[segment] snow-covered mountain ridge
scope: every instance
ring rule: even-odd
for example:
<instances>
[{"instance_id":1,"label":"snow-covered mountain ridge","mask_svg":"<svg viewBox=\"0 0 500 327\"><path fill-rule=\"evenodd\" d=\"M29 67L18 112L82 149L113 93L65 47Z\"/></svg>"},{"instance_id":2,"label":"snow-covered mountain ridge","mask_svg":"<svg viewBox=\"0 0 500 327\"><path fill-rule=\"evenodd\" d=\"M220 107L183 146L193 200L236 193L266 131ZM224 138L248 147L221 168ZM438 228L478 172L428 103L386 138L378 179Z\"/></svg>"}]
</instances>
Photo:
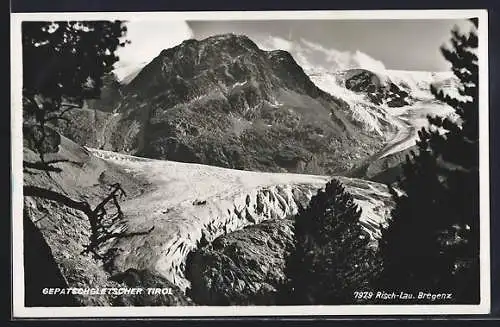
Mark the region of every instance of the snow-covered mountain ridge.
<instances>
[{"instance_id":1,"label":"snow-covered mountain ridge","mask_svg":"<svg viewBox=\"0 0 500 327\"><path fill-rule=\"evenodd\" d=\"M408 94L407 98L408 102L401 106L391 106L384 102L378 104L374 103L366 92L357 92L346 87L346 80L349 75L361 71L360 68L347 71L333 72L318 70L311 70L306 72L314 83L322 90L335 95L348 103L353 117L368 129L372 129L385 137L387 144L378 154L379 158L408 148L414 145L418 137L417 131L424 127L428 126L427 115L455 117L453 109L447 105L436 100L430 91L432 86L455 98L460 98L458 91L458 81L452 72L428 72L391 70L372 72L376 79L376 86L381 88L390 89L390 85L395 85Z\"/></svg>"},{"instance_id":2,"label":"snow-covered mountain ridge","mask_svg":"<svg viewBox=\"0 0 500 327\"><path fill-rule=\"evenodd\" d=\"M294 58L304 71L317 86L324 91L342 99L350 105L352 117L368 130L372 130L385 137L388 144L400 141L401 133L414 135L408 145L413 142L417 136L416 131L426 124L426 115L452 115L452 109L448 106L435 101L431 91L431 85L454 98L461 98L458 92L458 80L451 71L432 72L424 71L395 70L387 68L384 63L359 50L353 51L341 51L318 44L302 38L295 39L291 33L288 39L272 36L258 37L256 41L262 49L270 50L279 49L289 51ZM377 88L384 90L384 95L389 98L376 103L372 101L373 97L365 92L358 92L348 87L347 82L354 75L358 75L363 71L368 72L367 77L372 80L366 82ZM406 102L390 103L390 98L397 89L409 95Z\"/></svg>"}]
</instances>

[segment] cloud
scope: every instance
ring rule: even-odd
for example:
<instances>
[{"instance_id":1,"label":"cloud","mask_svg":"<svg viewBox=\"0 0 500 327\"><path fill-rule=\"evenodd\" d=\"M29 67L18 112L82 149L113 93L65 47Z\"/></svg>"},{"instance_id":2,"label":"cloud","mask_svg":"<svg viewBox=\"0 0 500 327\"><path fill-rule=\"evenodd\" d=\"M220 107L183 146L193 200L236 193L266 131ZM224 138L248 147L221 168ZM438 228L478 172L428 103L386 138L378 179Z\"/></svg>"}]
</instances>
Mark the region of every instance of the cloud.
<instances>
[{"instance_id":1,"label":"cloud","mask_svg":"<svg viewBox=\"0 0 500 327\"><path fill-rule=\"evenodd\" d=\"M132 42L116 52L121 60L115 64L115 72L120 80L131 76L152 60L164 49L173 47L188 39L197 37L186 21L164 21L132 20L127 23L128 30L126 38ZM290 34L289 39L285 37L272 36L259 33L251 33L250 38L263 50L282 50L289 51L297 62L306 72L317 71L336 71L354 68L363 68L379 72L386 71L383 63L360 51L340 51L315 43L303 38L295 39Z\"/></svg>"},{"instance_id":2,"label":"cloud","mask_svg":"<svg viewBox=\"0 0 500 327\"><path fill-rule=\"evenodd\" d=\"M351 57L351 65L355 66L359 66L357 67L352 67L355 68L362 68L374 71L376 72L385 71L386 69L385 65L381 62L358 50L356 50L356 51Z\"/></svg>"},{"instance_id":3,"label":"cloud","mask_svg":"<svg viewBox=\"0 0 500 327\"><path fill-rule=\"evenodd\" d=\"M142 67L156 57L163 49L167 49L176 46L185 40L193 37L193 33L191 29L185 21L160 21L138 20L132 20L127 23L127 33L126 38L132 42L116 52L120 59L115 65L115 72L120 80L139 68Z\"/></svg>"},{"instance_id":4,"label":"cloud","mask_svg":"<svg viewBox=\"0 0 500 327\"><path fill-rule=\"evenodd\" d=\"M291 50L293 45L291 41L286 40L280 37L272 37L270 36L266 38L260 37L258 37L254 40L259 47L260 48L264 50L270 51L273 50L282 50L289 51Z\"/></svg>"},{"instance_id":5,"label":"cloud","mask_svg":"<svg viewBox=\"0 0 500 327\"><path fill-rule=\"evenodd\" d=\"M261 49L268 50L285 50L290 52L294 58L305 70L314 71L322 70L325 71L336 71L357 68L362 68L378 72L382 72L386 70L385 65L380 61L373 58L365 53L358 50L354 52L348 51L339 51L335 49L324 47L323 45L311 42L303 38L292 41L280 37L272 36L255 36L254 40Z\"/></svg>"}]
</instances>

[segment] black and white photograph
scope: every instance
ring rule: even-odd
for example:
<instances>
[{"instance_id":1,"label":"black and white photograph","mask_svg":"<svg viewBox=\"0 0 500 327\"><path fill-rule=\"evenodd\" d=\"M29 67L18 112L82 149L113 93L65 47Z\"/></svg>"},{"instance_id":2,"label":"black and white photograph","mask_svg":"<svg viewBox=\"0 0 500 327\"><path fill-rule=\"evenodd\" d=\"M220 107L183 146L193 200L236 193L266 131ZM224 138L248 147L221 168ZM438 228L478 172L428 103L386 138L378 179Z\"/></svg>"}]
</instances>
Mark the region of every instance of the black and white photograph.
<instances>
[{"instance_id":1,"label":"black and white photograph","mask_svg":"<svg viewBox=\"0 0 500 327\"><path fill-rule=\"evenodd\" d=\"M13 280L14 314L20 317L232 316L458 314L488 313L490 304L487 24L486 10L414 11L198 12L12 14L12 53Z\"/></svg>"}]
</instances>

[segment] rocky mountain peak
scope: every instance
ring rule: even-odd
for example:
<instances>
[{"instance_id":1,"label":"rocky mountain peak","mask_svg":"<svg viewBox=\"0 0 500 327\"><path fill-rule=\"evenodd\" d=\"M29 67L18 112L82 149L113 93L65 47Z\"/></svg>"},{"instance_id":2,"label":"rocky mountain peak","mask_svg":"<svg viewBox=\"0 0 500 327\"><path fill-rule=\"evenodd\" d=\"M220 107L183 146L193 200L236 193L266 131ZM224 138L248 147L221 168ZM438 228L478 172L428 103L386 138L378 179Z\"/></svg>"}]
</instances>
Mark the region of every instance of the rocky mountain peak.
<instances>
[{"instance_id":1,"label":"rocky mountain peak","mask_svg":"<svg viewBox=\"0 0 500 327\"><path fill-rule=\"evenodd\" d=\"M216 35L201 40L191 39L186 40L177 46L162 51L159 56L164 61L174 61L184 57L196 55L199 60L199 64L203 64L205 61L223 57L236 57L244 53L261 51L256 44L246 36L242 35L231 34Z\"/></svg>"},{"instance_id":2,"label":"rocky mountain peak","mask_svg":"<svg viewBox=\"0 0 500 327\"><path fill-rule=\"evenodd\" d=\"M260 51L257 45L248 37L246 35L230 33L222 34L207 37L199 42L208 46L213 46L217 48L222 50L227 49L232 50L230 49L235 49L239 47L251 51Z\"/></svg>"},{"instance_id":3,"label":"rocky mountain peak","mask_svg":"<svg viewBox=\"0 0 500 327\"><path fill-rule=\"evenodd\" d=\"M259 49L257 45L246 36L233 34L215 35L202 40L189 39L183 42L178 46L165 50L141 71L137 76L124 90L141 94L150 97L171 90L187 94L183 97L174 99L178 102L188 100L206 92L207 88L227 94L238 83L252 82L247 87L253 85L254 89L251 93L256 93L262 96L267 102L271 100L271 89L283 86L294 91L304 92L315 97L328 95L316 88L302 69L287 51L275 51L267 52Z\"/></svg>"},{"instance_id":4,"label":"rocky mountain peak","mask_svg":"<svg viewBox=\"0 0 500 327\"><path fill-rule=\"evenodd\" d=\"M325 174L347 170L356 161L370 154L382 144L378 136L357 126L350 114L347 103L321 90L315 85L289 52L281 50L269 51L262 50L246 36L224 33L201 40L186 40L177 46L163 51L142 70L122 91L123 96L114 107L113 116L102 124L108 130L99 132L99 148L119 151L151 158L200 163L232 168L265 171L281 171Z\"/></svg>"}]
</instances>

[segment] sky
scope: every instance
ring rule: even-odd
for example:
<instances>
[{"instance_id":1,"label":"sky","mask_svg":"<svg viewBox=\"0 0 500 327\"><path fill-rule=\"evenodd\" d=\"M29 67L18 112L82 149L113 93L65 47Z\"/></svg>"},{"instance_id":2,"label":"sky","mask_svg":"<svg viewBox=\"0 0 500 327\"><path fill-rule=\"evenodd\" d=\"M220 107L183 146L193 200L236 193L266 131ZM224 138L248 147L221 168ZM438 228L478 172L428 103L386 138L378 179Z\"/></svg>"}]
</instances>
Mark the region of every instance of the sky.
<instances>
[{"instance_id":1,"label":"sky","mask_svg":"<svg viewBox=\"0 0 500 327\"><path fill-rule=\"evenodd\" d=\"M317 48L329 49L352 54L357 53L382 63L387 69L429 71L445 71L451 68L441 55L439 47L450 40L450 31L456 25L468 29L470 25L465 20L433 20L306 20L226 21L222 20L206 21L164 21L132 20L127 23L128 29L127 37L132 43L116 52L121 58L116 67L118 75L120 68L132 65L143 65L153 59L164 49L176 46L184 40L192 38L201 39L215 34L230 33L247 35L259 45L267 48L272 47L287 46L282 40L296 42L302 41Z\"/></svg>"}]
</instances>

